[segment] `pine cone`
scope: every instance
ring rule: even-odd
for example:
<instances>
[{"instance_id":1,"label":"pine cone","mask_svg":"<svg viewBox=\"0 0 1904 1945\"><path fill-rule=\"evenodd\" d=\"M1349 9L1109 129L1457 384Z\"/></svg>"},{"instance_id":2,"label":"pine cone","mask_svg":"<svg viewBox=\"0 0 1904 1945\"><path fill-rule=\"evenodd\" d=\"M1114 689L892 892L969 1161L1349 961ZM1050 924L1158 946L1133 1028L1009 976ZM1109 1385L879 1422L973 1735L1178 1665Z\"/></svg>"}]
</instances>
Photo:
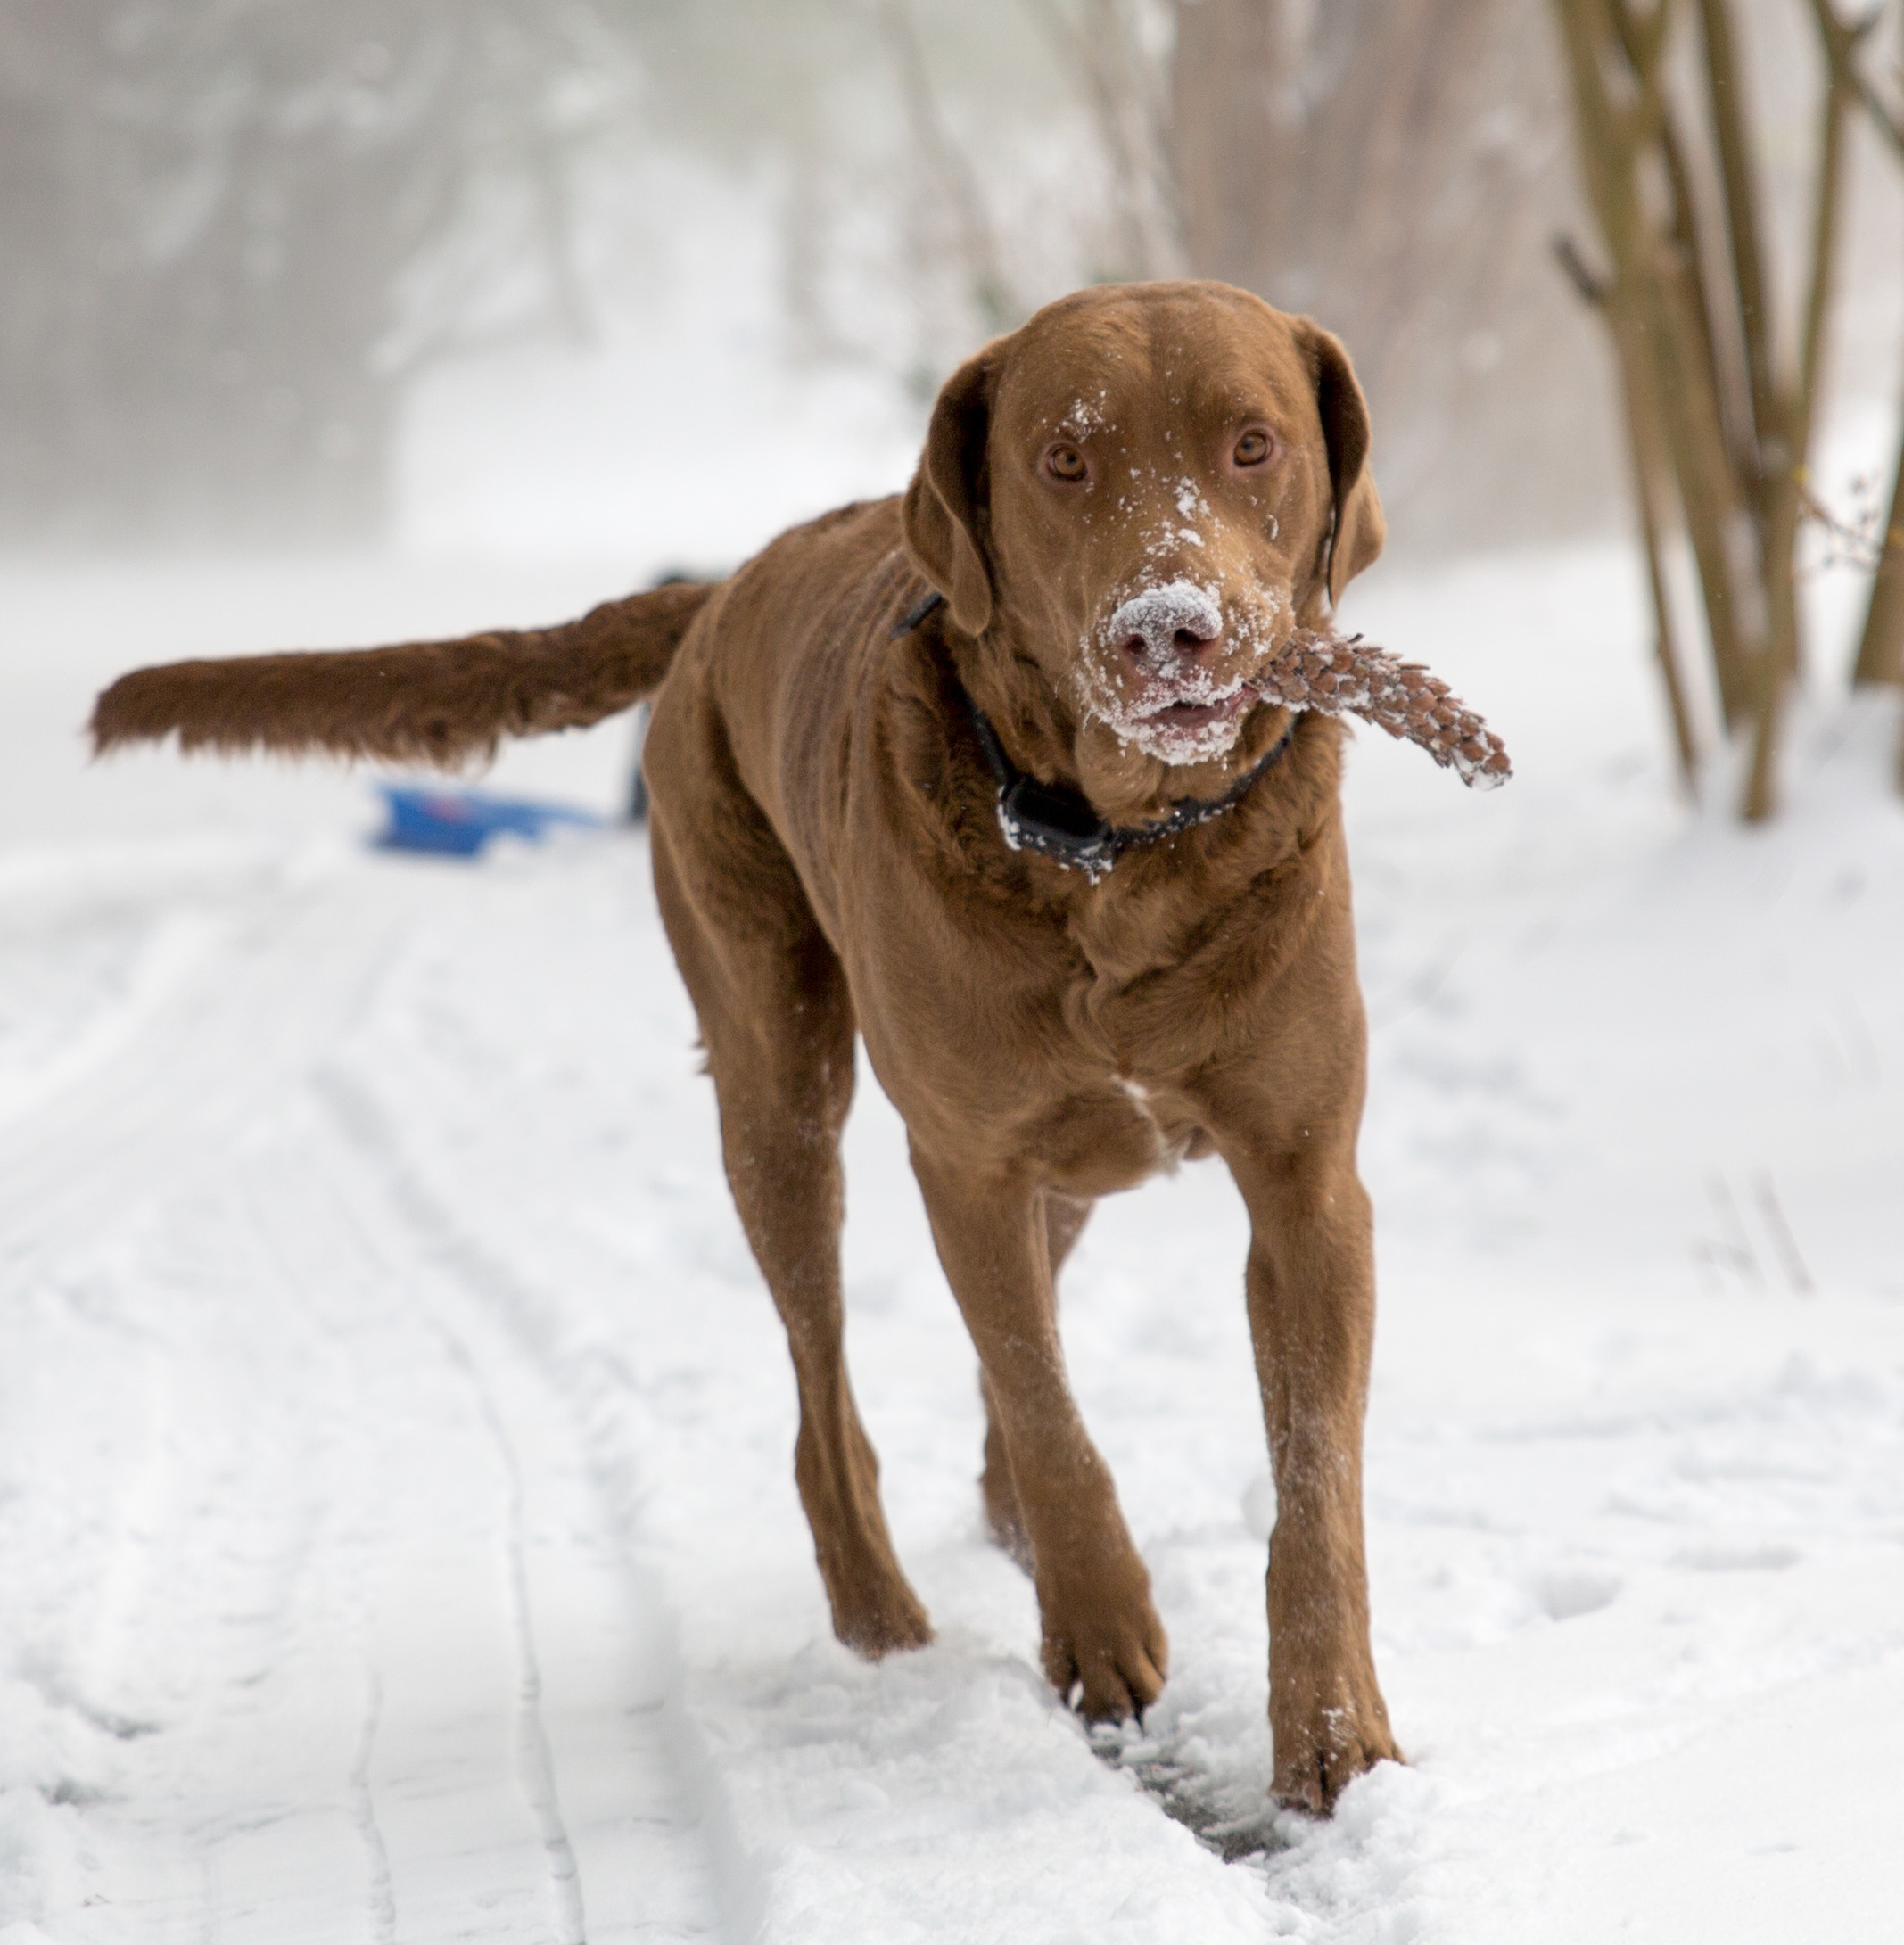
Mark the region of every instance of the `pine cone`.
<instances>
[{"instance_id":1,"label":"pine cone","mask_svg":"<svg viewBox=\"0 0 1904 1945\"><path fill-rule=\"evenodd\" d=\"M1298 630L1252 685L1265 699L1295 709L1359 715L1393 736L1419 744L1443 767L1453 767L1470 787L1492 788L1508 780L1512 769L1502 741L1438 679L1422 667L1362 641Z\"/></svg>"}]
</instances>

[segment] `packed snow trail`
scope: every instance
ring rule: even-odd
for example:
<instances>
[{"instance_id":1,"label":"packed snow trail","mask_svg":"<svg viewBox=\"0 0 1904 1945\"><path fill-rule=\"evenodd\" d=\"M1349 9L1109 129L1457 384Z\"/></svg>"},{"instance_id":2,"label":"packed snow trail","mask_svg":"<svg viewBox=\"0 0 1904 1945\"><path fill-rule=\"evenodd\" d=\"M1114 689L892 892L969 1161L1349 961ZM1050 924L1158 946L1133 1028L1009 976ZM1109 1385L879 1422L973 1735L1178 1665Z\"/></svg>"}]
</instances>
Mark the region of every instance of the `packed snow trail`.
<instances>
[{"instance_id":1,"label":"packed snow trail","mask_svg":"<svg viewBox=\"0 0 1904 1945\"><path fill-rule=\"evenodd\" d=\"M892 1111L866 1083L848 1135L850 1352L900 1552L940 1631L932 1649L868 1667L835 1644L790 1471L795 1402L782 1339L724 1194L713 1108L635 837L608 833L458 866L364 853L361 781L145 760L85 771L65 736L107 664L27 668L0 738L0 1939L1043 1941L1761 1940L1895 1936L1904 1666L1904 821L1886 787L1896 706L1800 721L1793 812L1751 838L1672 807L1643 660L1610 661L1608 633L1640 639L1638 586L1616 560L1593 554L1477 566L1363 604L1353 622L1444 668L1512 739L1516 788L1478 803L1379 737L1356 744L1348 787L1373 1068L1363 1161L1377 1204L1383 1304L1367 1455L1376 1653L1409 1768L1381 1768L1323 1825L1268 1814L1262 1545L1273 1512L1240 1298L1244 1218L1221 1169L1197 1166L1100 1210L1066 1278L1067 1352L1173 1633L1173 1682L1141 1730L1089 1735L1043 1688L1029 1586L981 1537L975 1484L981 1423L970 1351L936 1265ZM90 600L156 618L221 612L230 645L312 638L306 587L294 616L207 571L137 597L46 577L0 594L1 641L45 639ZM488 589L431 591L393 573L359 580L363 634L508 619ZM626 729L520 751L501 777L614 801ZM527 589L520 619L582 605Z\"/></svg>"},{"instance_id":2,"label":"packed snow trail","mask_svg":"<svg viewBox=\"0 0 1904 1945\"><path fill-rule=\"evenodd\" d=\"M561 1941L715 1936L713 1885L671 1729L674 1661L668 1618L632 1558L571 1405L494 1288L392 1174L368 1118L326 1064L370 1017L401 942L418 929L414 887L347 857L294 855L274 875L248 860L185 889L159 855L144 873L155 935L192 905L202 946L143 1007L137 1034L6 1133L0 1166L16 1184L4 1258L9 1287L26 1296L11 1342L7 1448L37 1480L55 1530L8 1530L9 1561L55 1559L83 1630L34 1639L48 1614L24 1614L23 1672L73 1773L50 1793L89 1823L78 1904L51 1929L79 1938L346 1936L357 1917L379 1939L433 1939L467 1931ZM100 901L120 924L133 894L108 871ZM59 1396L46 1380L62 1369L110 1396Z\"/></svg>"}]
</instances>

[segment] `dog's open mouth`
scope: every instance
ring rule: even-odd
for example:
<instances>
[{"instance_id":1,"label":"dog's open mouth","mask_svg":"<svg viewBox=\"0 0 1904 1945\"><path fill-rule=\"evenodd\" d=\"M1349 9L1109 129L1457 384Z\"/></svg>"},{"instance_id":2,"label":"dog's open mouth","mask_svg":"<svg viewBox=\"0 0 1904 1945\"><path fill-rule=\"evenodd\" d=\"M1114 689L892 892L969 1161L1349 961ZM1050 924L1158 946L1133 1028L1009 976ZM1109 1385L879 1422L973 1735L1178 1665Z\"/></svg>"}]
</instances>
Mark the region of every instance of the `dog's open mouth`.
<instances>
[{"instance_id":1,"label":"dog's open mouth","mask_svg":"<svg viewBox=\"0 0 1904 1945\"><path fill-rule=\"evenodd\" d=\"M1149 697L1125 714L1117 731L1147 754L1175 766L1225 756L1240 735L1243 719L1260 698L1240 680L1213 694L1213 686L1207 678L1195 685L1174 685L1157 699Z\"/></svg>"},{"instance_id":2,"label":"dog's open mouth","mask_svg":"<svg viewBox=\"0 0 1904 1945\"><path fill-rule=\"evenodd\" d=\"M1140 713L1136 720L1150 731L1195 731L1228 721L1239 715L1255 698L1248 689L1240 685L1232 693L1213 701L1183 699L1166 703Z\"/></svg>"}]
</instances>

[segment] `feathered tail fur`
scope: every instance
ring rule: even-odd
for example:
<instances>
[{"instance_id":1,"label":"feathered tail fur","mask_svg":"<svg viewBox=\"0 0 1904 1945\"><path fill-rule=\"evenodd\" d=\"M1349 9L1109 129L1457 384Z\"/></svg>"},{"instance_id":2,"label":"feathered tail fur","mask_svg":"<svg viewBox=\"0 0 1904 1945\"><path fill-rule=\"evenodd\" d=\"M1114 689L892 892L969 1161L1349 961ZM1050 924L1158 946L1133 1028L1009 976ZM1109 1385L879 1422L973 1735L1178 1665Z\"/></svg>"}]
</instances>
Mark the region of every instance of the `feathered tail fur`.
<instances>
[{"instance_id":1,"label":"feathered tail fur","mask_svg":"<svg viewBox=\"0 0 1904 1945\"><path fill-rule=\"evenodd\" d=\"M688 626L714 588L681 582L602 605L575 622L547 630L491 632L458 639L356 651L281 654L228 660L188 662L137 671L119 679L98 697L89 726L95 754L176 733L182 751L315 753L452 768L492 753L500 738L586 726L631 705L658 688Z\"/></svg>"}]
</instances>

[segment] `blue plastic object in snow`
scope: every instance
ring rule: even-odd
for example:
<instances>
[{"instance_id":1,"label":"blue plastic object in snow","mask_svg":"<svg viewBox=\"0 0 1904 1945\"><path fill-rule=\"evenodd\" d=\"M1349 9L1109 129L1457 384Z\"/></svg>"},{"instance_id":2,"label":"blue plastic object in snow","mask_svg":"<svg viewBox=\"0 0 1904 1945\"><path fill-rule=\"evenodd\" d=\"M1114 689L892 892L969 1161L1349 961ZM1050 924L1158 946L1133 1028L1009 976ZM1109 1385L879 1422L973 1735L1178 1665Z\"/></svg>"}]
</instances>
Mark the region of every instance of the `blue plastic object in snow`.
<instances>
[{"instance_id":1,"label":"blue plastic object in snow","mask_svg":"<svg viewBox=\"0 0 1904 1945\"><path fill-rule=\"evenodd\" d=\"M388 808L390 823L374 842L380 847L467 858L478 855L490 838L502 831L538 841L551 825L593 827L604 821L592 813L565 805L496 797L480 792L379 785Z\"/></svg>"}]
</instances>

